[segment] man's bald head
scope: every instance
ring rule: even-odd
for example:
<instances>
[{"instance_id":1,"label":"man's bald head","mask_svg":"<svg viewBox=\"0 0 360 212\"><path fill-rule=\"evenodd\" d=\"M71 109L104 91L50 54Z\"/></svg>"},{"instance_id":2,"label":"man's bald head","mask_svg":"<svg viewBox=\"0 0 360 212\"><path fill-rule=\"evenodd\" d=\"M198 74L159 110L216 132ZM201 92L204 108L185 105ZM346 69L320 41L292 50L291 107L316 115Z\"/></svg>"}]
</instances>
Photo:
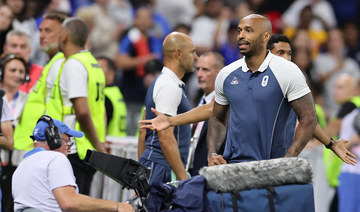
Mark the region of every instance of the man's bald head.
<instances>
[{"instance_id":1,"label":"man's bald head","mask_svg":"<svg viewBox=\"0 0 360 212\"><path fill-rule=\"evenodd\" d=\"M198 57L196 53L194 44L189 36L183 33L179 32L171 32L164 40L163 45L164 65L172 70L177 74L180 79L183 77L184 73L191 72L194 70L195 63Z\"/></svg>"},{"instance_id":2,"label":"man's bald head","mask_svg":"<svg viewBox=\"0 0 360 212\"><path fill-rule=\"evenodd\" d=\"M242 19L242 21L245 20L249 20L253 22L255 26L261 27L259 28L262 29L262 32L272 32L272 25L269 19L268 19L264 16L257 14L250 14Z\"/></svg>"},{"instance_id":3,"label":"man's bald head","mask_svg":"<svg viewBox=\"0 0 360 212\"><path fill-rule=\"evenodd\" d=\"M352 97L358 95L358 80L354 77L348 74L341 74L336 80L335 84L334 93L334 98L337 103L342 104L343 104L348 101Z\"/></svg>"},{"instance_id":4,"label":"man's bald head","mask_svg":"<svg viewBox=\"0 0 360 212\"><path fill-rule=\"evenodd\" d=\"M164 40L162 49L163 51L164 58L172 58L173 52L178 49L180 50L193 44L193 43L190 37L187 35L183 33L179 32L173 32L166 36L166 38Z\"/></svg>"}]
</instances>

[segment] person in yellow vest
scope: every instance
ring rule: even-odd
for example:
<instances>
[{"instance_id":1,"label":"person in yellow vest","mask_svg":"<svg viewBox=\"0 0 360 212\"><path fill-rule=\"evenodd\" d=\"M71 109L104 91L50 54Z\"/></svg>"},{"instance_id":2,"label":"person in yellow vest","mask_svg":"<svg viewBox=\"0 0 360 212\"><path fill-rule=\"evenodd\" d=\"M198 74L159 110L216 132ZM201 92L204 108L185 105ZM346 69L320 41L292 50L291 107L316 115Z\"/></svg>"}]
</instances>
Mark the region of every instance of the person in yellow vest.
<instances>
[{"instance_id":1,"label":"person in yellow vest","mask_svg":"<svg viewBox=\"0 0 360 212\"><path fill-rule=\"evenodd\" d=\"M14 140L16 140L13 147L17 150L23 150L24 153L33 148L33 143L28 135L31 134L36 124L34 121L38 119L45 113L46 99L48 91L51 91L51 88L54 83L57 73L62 63L65 59L63 53L59 51L58 44L59 36L62 26L62 24L66 17L64 14L56 12L51 12L45 14L39 28L40 32L40 41L41 49L48 54L50 60L44 67L41 75L34 88L28 96L28 99L25 105L18 124L15 129L14 134ZM23 154L17 157L14 153L13 158L22 158ZM49 76L56 76L52 77Z\"/></svg>"},{"instance_id":2,"label":"person in yellow vest","mask_svg":"<svg viewBox=\"0 0 360 212\"><path fill-rule=\"evenodd\" d=\"M116 68L115 63L109 58L105 56L98 56L97 60L100 66L103 70L105 75L106 85L104 92L105 94L105 104L107 119L107 128L106 135L111 136L123 136L121 137L127 136L126 125L126 120L127 116L126 105L124 101L123 96L118 86L114 85L114 83Z\"/></svg>"},{"instance_id":3,"label":"person in yellow vest","mask_svg":"<svg viewBox=\"0 0 360 212\"><path fill-rule=\"evenodd\" d=\"M70 128L83 131L85 133L84 137L75 139L75 144L72 148L68 157L72 165L80 193L88 195L92 179L95 172L95 169L85 163L83 160L88 149L95 149L98 151L107 153L109 150L105 145L105 97L104 93L105 83L105 77L103 72L94 56L88 51L84 49L89 32L87 25L81 18L73 17L65 20L60 34L59 47L66 59L60 69L56 78L46 110L46 114L67 124Z\"/></svg>"}]
</instances>

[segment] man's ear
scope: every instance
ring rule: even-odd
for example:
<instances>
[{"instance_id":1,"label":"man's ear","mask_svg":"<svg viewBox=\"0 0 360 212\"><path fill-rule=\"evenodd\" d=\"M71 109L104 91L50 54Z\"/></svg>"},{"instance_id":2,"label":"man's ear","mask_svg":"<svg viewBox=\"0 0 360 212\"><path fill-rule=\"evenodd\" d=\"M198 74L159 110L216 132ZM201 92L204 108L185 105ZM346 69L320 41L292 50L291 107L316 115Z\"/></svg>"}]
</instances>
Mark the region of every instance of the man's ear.
<instances>
[{"instance_id":1,"label":"man's ear","mask_svg":"<svg viewBox=\"0 0 360 212\"><path fill-rule=\"evenodd\" d=\"M271 32L265 32L264 35L264 40L266 43L267 44L271 36Z\"/></svg>"},{"instance_id":2,"label":"man's ear","mask_svg":"<svg viewBox=\"0 0 360 212\"><path fill-rule=\"evenodd\" d=\"M181 58L181 50L180 49L176 49L175 52L175 57L179 59Z\"/></svg>"}]
</instances>

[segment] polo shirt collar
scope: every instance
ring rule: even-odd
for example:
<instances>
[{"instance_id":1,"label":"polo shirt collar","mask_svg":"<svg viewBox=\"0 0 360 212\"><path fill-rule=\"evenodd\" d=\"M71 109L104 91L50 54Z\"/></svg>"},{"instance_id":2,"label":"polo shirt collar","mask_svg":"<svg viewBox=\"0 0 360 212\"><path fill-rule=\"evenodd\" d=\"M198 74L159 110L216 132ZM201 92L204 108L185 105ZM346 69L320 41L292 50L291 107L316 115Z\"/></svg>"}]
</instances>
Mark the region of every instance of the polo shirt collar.
<instances>
[{"instance_id":1,"label":"polo shirt collar","mask_svg":"<svg viewBox=\"0 0 360 212\"><path fill-rule=\"evenodd\" d=\"M268 53L265 59L257 71L262 72L264 72L268 67L271 60L273 56L273 55L268 49L267 52ZM242 71L244 72L248 72L250 70L247 66L247 65L245 61L245 55L242 62L243 63L242 67Z\"/></svg>"},{"instance_id":2,"label":"polo shirt collar","mask_svg":"<svg viewBox=\"0 0 360 212\"><path fill-rule=\"evenodd\" d=\"M184 86L185 84L182 80L178 78L176 74L170 69L164 66L161 72L163 74L169 75L172 79L178 83L180 84L178 85Z\"/></svg>"}]
</instances>

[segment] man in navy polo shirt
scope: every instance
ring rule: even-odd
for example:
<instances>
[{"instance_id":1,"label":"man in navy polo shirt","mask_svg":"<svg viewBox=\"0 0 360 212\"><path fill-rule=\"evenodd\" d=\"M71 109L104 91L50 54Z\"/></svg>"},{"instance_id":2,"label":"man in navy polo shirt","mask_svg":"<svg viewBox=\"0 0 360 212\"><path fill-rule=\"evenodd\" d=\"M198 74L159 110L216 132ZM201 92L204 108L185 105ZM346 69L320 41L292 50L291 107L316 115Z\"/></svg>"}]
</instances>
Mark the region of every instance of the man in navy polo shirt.
<instances>
[{"instance_id":1,"label":"man in navy polo shirt","mask_svg":"<svg viewBox=\"0 0 360 212\"><path fill-rule=\"evenodd\" d=\"M195 62L198 58L195 51L195 47L190 37L182 33L177 32L173 32L166 37L163 43L164 66L161 73L152 83L148 89L145 101L146 110L145 113L146 119L151 119L156 116L151 110L152 107L164 114L172 116L188 111L191 107L186 97L184 90L184 84L181 80L185 73L194 71ZM191 133L189 124L184 126L171 127L165 130L155 131L146 130L146 136L139 136L138 155L141 155L139 162L151 168L150 180L150 184L157 182L167 182L171 181L171 170L174 172L178 180L183 180L188 178L185 168L186 162L188 156Z\"/></svg>"},{"instance_id":2,"label":"man in navy polo shirt","mask_svg":"<svg viewBox=\"0 0 360 212\"><path fill-rule=\"evenodd\" d=\"M286 156L297 156L312 137L316 124L316 118L312 96L301 71L295 64L283 58L275 56L265 48L271 36L271 22L262 15L252 14L240 20L238 28L238 40L240 52L244 57L223 69L217 77L215 84L216 96L212 116L209 123L208 146L209 165L215 165L227 163L268 159ZM289 137L285 126L292 107L300 119L293 139ZM219 131L227 124L227 136L224 155L215 155L221 141L218 139ZM226 115L230 111L230 116Z\"/></svg>"}]
</instances>

